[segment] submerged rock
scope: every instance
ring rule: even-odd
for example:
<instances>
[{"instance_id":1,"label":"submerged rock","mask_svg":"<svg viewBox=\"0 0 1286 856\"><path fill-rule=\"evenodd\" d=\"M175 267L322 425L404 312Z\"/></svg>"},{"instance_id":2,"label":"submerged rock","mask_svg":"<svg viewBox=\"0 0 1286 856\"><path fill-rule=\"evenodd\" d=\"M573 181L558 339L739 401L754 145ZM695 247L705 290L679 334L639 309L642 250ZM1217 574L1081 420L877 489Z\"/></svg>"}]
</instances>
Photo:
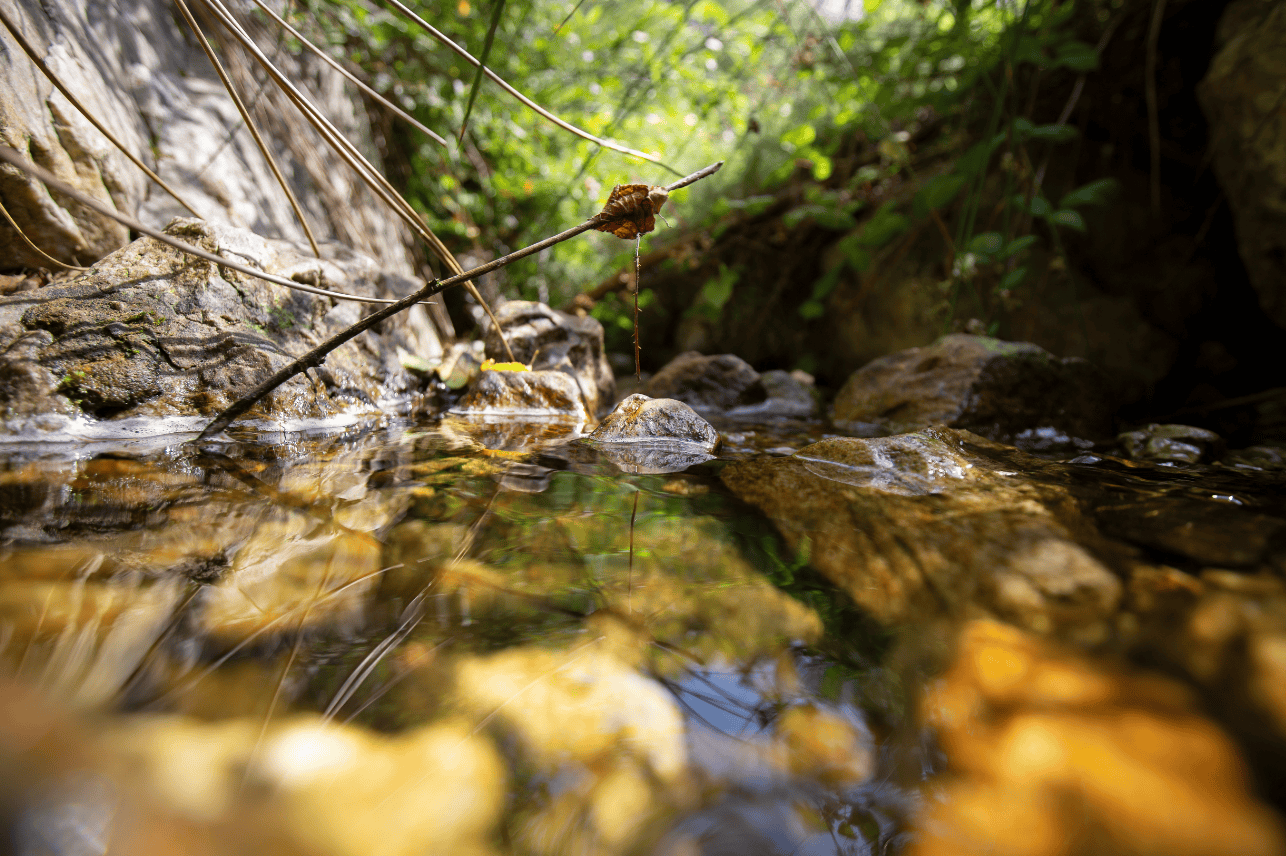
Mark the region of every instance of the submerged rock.
<instances>
[{"instance_id":1,"label":"submerged rock","mask_svg":"<svg viewBox=\"0 0 1286 856\"><path fill-rule=\"evenodd\" d=\"M1001 440L1030 448L1091 446L1092 441L1112 435L1112 404L1104 393L1104 380L1088 362L1076 359L1059 359L1033 344L1008 342L966 334L952 334L925 348L913 348L876 359L849 377L834 401L832 416L836 426L862 436L878 436L915 431L935 424L963 428L992 439Z\"/></svg>"},{"instance_id":2,"label":"submerged rock","mask_svg":"<svg viewBox=\"0 0 1286 856\"><path fill-rule=\"evenodd\" d=\"M880 439L835 438L808 446L792 456L738 462L723 470L722 478L736 495L765 511L792 546L802 549L807 540L810 562L881 622L894 625L935 615L991 614L1041 632L1055 632L1086 641L1106 639L1123 592L1120 581L1099 558L1075 540L1074 530L1044 504L1043 492L1029 482L975 454L966 444L982 438L947 429L931 429L917 434Z\"/></svg>"},{"instance_id":3,"label":"submerged rock","mask_svg":"<svg viewBox=\"0 0 1286 856\"><path fill-rule=\"evenodd\" d=\"M705 356L693 350L677 356L644 383L641 391L651 397L676 399L698 410L719 411L761 403L767 398L767 392L758 373L745 361L732 354Z\"/></svg>"},{"instance_id":4,"label":"submerged rock","mask_svg":"<svg viewBox=\"0 0 1286 856\"><path fill-rule=\"evenodd\" d=\"M508 301L496 310L496 315L515 359L538 371L546 370L566 373L577 381L588 415L596 416L607 408L615 397L615 380L604 350L604 335L602 326L596 319L560 312L540 303L524 301ZM494 327L488 326L486 340L486 357L500 361L510 359Z\"/></svg>"},{"instance_id":5,"label":"submerged rock","mask_svg":"<svg viewBox=\"0 0 1286 856\"><path fill-rule=\"evenodd\" d=\"M933 781L908 852L911 856L1006 853L1015 856L1050 856L1061 853L1138 854L1182 853L1197 856L1270 856L1286 849L1280 821L1252 795L1248 773L1230 739L1202 714L1193 694L1165 678L1126 671L1065 650L989 620L966 624L953 665L923 700L921 718L935 729L950 762L950 772Z\"/></svg>"},{"instance_id":6,"label":"submerged rock","mask_svg":"<svg viewBox=\"0 0 1286 856\"><path fill-rule=\"evenodd\" d=\"M218 413L272 372L361 317L358 303L333 304L331 299L295 291L195 259L152 239L142 238L102 260L91 270L63 283L0 298L0 405L4 432L16 434L33 427L58 427L48 414L118 419L128 417L209 417ZM382 334L368 331L334 351L319 369L288 381L255 406L249 416L277 420L332 417L351 407L407 409L418 385L401 366L397 351L428 352L441 349L422 308L386 321ZM192 220L175 220L167 233L283 277L320 278L326 284L354 294L399 295L411 287L411 281L383 274L372 259L335 248L329 261L313 260L286 242L266 240L246 231Z\"/></svg>"},{"instance_id":7,"label":"submerged rock","mask_svg":"<svg viewBox=\"0 0 1286 856\"><path fill-rule=\"evenodd\" d=\"M1187 425L1154 423L1139 429L1121 434L1118 439L1131 459L1159 462L1195 464L1217 458L1224 449L1224 441L1217 433L1208 430Z\"/></svg>"}]
</instances>

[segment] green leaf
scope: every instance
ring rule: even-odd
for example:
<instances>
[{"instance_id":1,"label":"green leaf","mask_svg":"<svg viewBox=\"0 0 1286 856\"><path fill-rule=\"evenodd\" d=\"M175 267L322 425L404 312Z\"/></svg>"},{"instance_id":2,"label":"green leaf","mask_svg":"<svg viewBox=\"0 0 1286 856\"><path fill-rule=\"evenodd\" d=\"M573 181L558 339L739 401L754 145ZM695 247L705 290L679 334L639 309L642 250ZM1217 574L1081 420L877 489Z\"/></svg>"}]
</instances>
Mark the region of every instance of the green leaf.
<instances>
[{"instance_id":1,"label":"green leaf","mask_svg":"<svg viewBox=\"0 0 1286 856\"><path fill-rule=\"evenodd\" d=\"M956 196L967 181L965 176L954 173L950 173L935 177L925 184L916 195L914 206L917 217L925 216L929 210L940 208L950 203Z\"/></svg>"},{"instance_id":2,"label":"green leaf","mask_svg":"<svg viewBox=\"0 0 1286 856\"><path fill-rule=\"evenodd\" d=\"M1059 204L1059 209L1073 208L1085 205L1108 205L1119 188L1119 183L1113 178L1104 178L1092 182L1069 192L1063 196Z\"/></svg>"},{"instance_id":3,"label":"green leaf","mask_svg":"<svg viewBox=\"0 0 1286 856\"><path fill-rule=\"evenodd\" d=\"M1036 242L1039 239L1033 235L1026 235L1014 239L1006 246L1000 256L1001 259L1007 260Z\"/></svg>"},{"instance_id":4,"label":"green leaf","mask_svg":"<svg viewBox=\"0 0 1286 856\"><path fill-rule=\"evenodd\" d=\"M1003 244L1003 237L997 232L987 232L975 236L966 246L967 251L975 254L991 256L999 252Z\"/></svg>"},{"instance_id":5,"label":"green leaf","mask_svg":"<svg viewBox=\"0 0 1286 856\"><path fill-rule=\"evenodd\" d=\"M1048 124L1031 128L1027 135L1031 139L1060 143L1073 141L1080 133L1074 127L1064 124Z\"/></svg>"},{"instance_id":6,"label":"green leaf","mask_svg":"<svg viewBox=\"0 0 1286 856\"><path fill-rule=\"evenodd\" d=\"M1078 72L1088 72L1097 68L1099 63L1098 53L1093 46L1079 41L1071 41L1061 46L1056 53L1054 66L1063 66Z\"/></svg>"},{"instance_id":7,"label":"green leaf","mask_svg":"<svg viewBox=\"0 0 1286 856\"><path fill-rule=\"evenodd\" d=\"M1013 270L1008 272L997 285L997 291L1007 291L1012 289L1021 283L1024 279L1028 271L1027 267L1018 267Z\"/></svg>"},{"instance_id":8,"label":"green leaf","mask_svg":"<svg viewBox=\"0 0 1286 856\"><path fill-rule=\"evenodd\" d=\"M820 302L810 299L799 306L797 310L798 314L804 319L811 320L821 317L824 313L824 307Z\"/></svg>"},{"instance_id":9,"label":"green leaf","mask_svg":"<svg viewBox=\"0 0 1286 856\"><path fill-rule=\"evenodd\" d=\"M816 130L810 125L804 124L782 134L780 138L782 142L790 145L796 148L808 145L816 138Z\"/></svg>"},{"instance_id":10,"label":"green leaf","mask_svg":"<svg viewBox=\"0 0 1286 856\"><path fill-rule=\"evenodd\" d=\"M985 170L996 145L1003 139L1002 135L999 140L984 141L977 143L968 149L956 162L955 171L967 179L977 175Z\"/></svg>"},{"instance_id":11,"label":"green leaf","mask_svg":"<svg viewBox=\"0 0 1286 856\"><path fill-rule=\"evenodd\" d=\"M1064 226L1075 230L1082 233L1086 231L1086 225L1080 213L1072 209L1060 209L1049 216L1049 221L1057 225Z\"/></svg>"},{"instance_id":12,"label":"green leaf","mask_svg":"<svg viewBox=\"0 0 1286 856\"><path fill-rule=\"evenodd\" d=\"M806 221L812 221L824 228L839 231L845 231L856 227L856 221L853 216L842 210L833 207L820 204L806 204L797 207L783 215L783 223L789 228L794 228Z\"/></svg>"},{"instance_id":13,"label":"green leaf","mask_svg":"<svg viewBox=\"0 0 1286 856\"><path fill-rule=\"evenodd\" d=\"M906 217L893 210L892 203L885 203L871 218L862 229L860 241L863 246L874 249L883 246L906 230L911 222Z\"/></svg>"}]
</instances>

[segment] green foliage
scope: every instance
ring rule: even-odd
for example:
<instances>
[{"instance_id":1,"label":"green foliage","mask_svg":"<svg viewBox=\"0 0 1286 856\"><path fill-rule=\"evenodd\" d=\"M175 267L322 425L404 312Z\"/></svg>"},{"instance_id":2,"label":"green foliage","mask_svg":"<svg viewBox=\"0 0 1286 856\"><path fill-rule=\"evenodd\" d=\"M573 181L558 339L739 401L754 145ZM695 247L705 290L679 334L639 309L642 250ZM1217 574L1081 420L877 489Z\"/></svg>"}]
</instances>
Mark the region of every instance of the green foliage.
<instances>
[{"instance_id":1,"label":"green foliage","mask_svg":"<svg viewBox=\"0 0 1286 856\"><path fill-rule=\"evenodd\" d=\"M798 311L805 320L821 316L826 298L846 274L867 271L876 255L930 215L952 224L953 284L987 281L1010 292L1026 281L1025 257L1062 230L1084 231L1083 206L1103 204L1114 188L1102 181L1065 193L1055 207L1035 180L1036 162L1078 135L1069 124L1039 124L1014 105L1033 101L1013 83L1025 70L1086 72L1098 67L1097 51L1073 35L1071 0L1031 0L1002 4L984 0L867 0L863 18L827 23L809 5L750 0L680 0L674 3L614 4L506 0L475 9L469 0L435 0L415 8L459 44L488 53L488 66L537 103L590 132L656 154L683 174L720 159L726 167L712 179L675 193L650 242L664 242L666 229L708 228L716 238L731 222L756 217L777 202L782 184L805 177L804 194L782 218L786 228L818 228L838 233L840 262L823 273ZM527 110L410 23L368 0L304 0L303 22L321 29L336 54L362 68L377 87L450 141L445 149L391 124L384 142L406 160L398 173L408 195L453 250L496 255L545 237L598 212L614 184L669 180L663 168L598 147L564 132ZM613 270L631 265L633 245L598 233L519 262L500 273L500 286L509 296L563 303ZM924 177L921 153L906 129L939 115L971 131L931 157L948 161ZM737 273L725 267L694 296L690 314L716 319L732 295ZM626 302L607 298L593 310L611 332L631 312ZM897 180L918 188L910 205L872 192ZM878 159L849 167L855 142L870 147ZM980 211L983 198L1004 200L999 218Z\"/></svg>"}]
</instances>

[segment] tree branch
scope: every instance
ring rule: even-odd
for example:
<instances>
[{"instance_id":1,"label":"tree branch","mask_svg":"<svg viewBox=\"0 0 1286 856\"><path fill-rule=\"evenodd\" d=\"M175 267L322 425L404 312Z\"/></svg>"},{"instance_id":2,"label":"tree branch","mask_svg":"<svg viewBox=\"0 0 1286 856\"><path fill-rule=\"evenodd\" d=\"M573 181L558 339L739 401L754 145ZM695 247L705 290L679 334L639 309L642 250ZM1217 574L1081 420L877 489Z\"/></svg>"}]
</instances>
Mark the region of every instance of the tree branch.
<instances>
[{"instance_id":1,"label":"tree branch","mask_svg":"<svg viewBox=\"0 0 1286 856\"><path fill-rule=\"evenodd\" d=\"M326 356L343 344L380 322L455 285L461 284L617 219L601 213L580 224L565 231L465 272L441 281L431 281L414 293L373 313L280 369L218 415L194 441L207 440L221 432L265 396L295 376L322 363ZM663 189L669 193L716 173L723 164L718 162L681 179Z\"/></svg>"}]
</instances>

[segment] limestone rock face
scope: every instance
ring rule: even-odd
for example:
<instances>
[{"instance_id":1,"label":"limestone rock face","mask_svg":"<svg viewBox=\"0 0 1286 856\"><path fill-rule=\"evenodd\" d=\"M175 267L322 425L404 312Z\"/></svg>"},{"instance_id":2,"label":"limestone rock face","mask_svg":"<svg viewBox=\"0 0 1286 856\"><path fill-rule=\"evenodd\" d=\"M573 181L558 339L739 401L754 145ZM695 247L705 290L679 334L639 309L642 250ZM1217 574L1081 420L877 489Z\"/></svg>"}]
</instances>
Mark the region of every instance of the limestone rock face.
<instances>
[{"instance_id":1,"label":"limestone rock face","mask_svg":"<svg viewBox=\"0 0 1286 856\"><path fill-rule=\"evenodd\" d=\"M167 1L151 0L127 3L53 1L7 4L10 18L63 84L133 153L179 191L203 219L250 229L268 237L303 242L305 236L289 205L201 49ZM189 212L133 165L55 88L4 29L0 28L0 142L21 151L68 183L120 211L158 227ZM336 167L317 137L273 86L265 87L251 110L320 240L330 238L381 260L385 269L404 275L412 273L405 231L348 170ZM32 241L58 260L88 264L129 243L126 228L46 189L7 165L0 172L0 200ZM315 57L277 53L276 63L350 139L371 149L363 106L349 96L341 77ZM26 245L6 222L0 222L0 256L5 267L49 266L49 262ZM229 71L244 93L257 91L263 73L239 46L223 51ZM231 3L233 13L261 44L275 43L277 35L249 13L250 3ZM203 29L217 42L228 37L217 24L204 18L197 3Z\"/></svg>"},{"instance_id":2,"label":"limestone rock face","mask_svg":"<svg viewBox=\"0 0 1286 856\"><path fill-rule=\"evenodd\" d=\"M70 417L208 417L218 413L273 371L361 317L360 303L332 303L331 299L295 291L195 259L145 237L103 259L93 270L63 283L0 298L0 420L4 433L57 428ZM263 400L250 415L277 420L331 417L352 406L390 405L418 388L399 363L398 352L425 353L440 347L427 315L418 307L387 322L382 336L368 331L331 354L311 376L299 375ZM382 297L399 296L415 286L412 281L382 272L372 259L334 247L327 262L310 258L286 242L270 241L243 230L178 219L167 230L173 236L284 277L320 278L337 290Z\"/></svg>"},{"instance_id":3,"label":"limestone rock face","mask_svg":"<svg viewBox=\"0 0 1286 856\"><path fill-rule=\"evenodd\" d=\"M963 428L987 437L1029 447L1073 445L1075 439L1092 440L1112 435L1112 403L1106 399L1100 374L1083 360L1056 358L1038 346L954 333L925 348L911 348L873 361L852 375L836 397L832 416L837 427L865 436L877 436L918 430L935 424Z\"/></svg>"},{"instance_id":4,"label":"limestone rock face","mask_svg":"<svg viewBox=\"0 0 1286 856\"><path fill-rule=\"evenodd\" d=\"M1217 35L1222 44L1197 92L1210 123L1215 170L1234 215L1240 253L1266 314L1278 325L1286 328L1286 112L1281 111L1281 93L1286 84L1286 6L1272 0L1238 0L1227 7Z\"/></svg>"},{"instance_id":5,"label":"limestone rock face","mask_svg":"<svg viewBox=\"0 0 1286 856\"><path fill-rule=\"evenodd\" d=\"M589 415L596 416L608 408L615 396L615 380L604 350L604 335L602 325L593 318L582 318L554 310L544 304L525 301L508 301L495 312L514 357L537 371L548 370L564 372L574 378L579 386ZM489 325L486 340L486 356L499 361L507 360L508 356L495 329Z\"/></svg>"}]
</instances>

